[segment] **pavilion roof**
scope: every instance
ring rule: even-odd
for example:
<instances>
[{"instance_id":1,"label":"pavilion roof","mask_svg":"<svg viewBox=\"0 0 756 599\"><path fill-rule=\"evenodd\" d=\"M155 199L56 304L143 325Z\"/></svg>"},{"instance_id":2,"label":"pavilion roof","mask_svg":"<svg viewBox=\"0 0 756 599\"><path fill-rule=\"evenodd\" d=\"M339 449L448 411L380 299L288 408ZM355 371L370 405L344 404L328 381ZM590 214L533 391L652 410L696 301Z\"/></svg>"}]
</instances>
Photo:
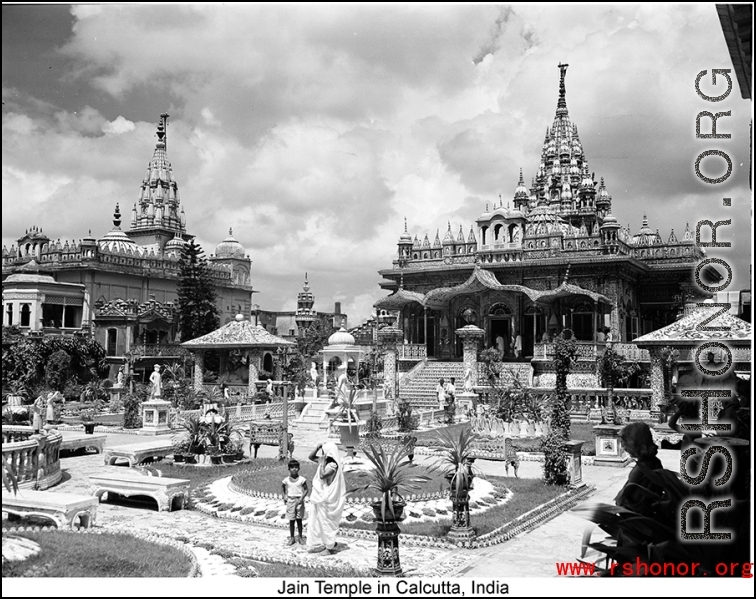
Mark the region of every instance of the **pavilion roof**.
<instances>
[{"instance_id":1,"label":"pavilion roof","mask_svg":"<svg viewBox=\"0 0 756 599\"><path fill-rule=\"evenodd\" d=\"M641 347L660 345L669 346L684 346L696 344L703 341L724 341L730 344L743 345L750 345L752 337L751 324L729 313L723 313L718 315L709 322L703 322L717 313L721 308L713 306L711 307L700 307L672 324L637 338L632 342ZM704 330L708 327L720 328L725 330Z\"/></svg>"},{"instance_id":2,"label":"pavilion roof","mask_svg":"<svg viewBox=\"0 0 756 599\"><path fill-rule=\"evenodd\" d=\"M253 348L294 346L295 344L268 332L264 327L252 324L249 320L233 320L215 331L198 338L180 344L188 350L197 349L238 348Z\"/></svg>"},{"instance_id":3,"label":"pavilion roof","mask_svg":"<svg viewBox=\"0 0 756 599\"><path fill-rule=\"evenodd\" d=\"M378 309L399 309L408 303L413 302L432 309L441 309L447 306L450 300L459 295L475 293L488 289L498 291L507 291L525 294L531 302L548 303L556 299L573 295L585 295L594 301L614 305L612 301L603 295L566 282L566 278L559 286L551 290L537 290L526 286L515 284L501 284L491 270L482 269L477 265L468 280L461 284L451 287L443 287L431 290L423 296L419 293L407 291L401 288L395 293L380 300L373 305Z\"/></svg>"}]
</instances>

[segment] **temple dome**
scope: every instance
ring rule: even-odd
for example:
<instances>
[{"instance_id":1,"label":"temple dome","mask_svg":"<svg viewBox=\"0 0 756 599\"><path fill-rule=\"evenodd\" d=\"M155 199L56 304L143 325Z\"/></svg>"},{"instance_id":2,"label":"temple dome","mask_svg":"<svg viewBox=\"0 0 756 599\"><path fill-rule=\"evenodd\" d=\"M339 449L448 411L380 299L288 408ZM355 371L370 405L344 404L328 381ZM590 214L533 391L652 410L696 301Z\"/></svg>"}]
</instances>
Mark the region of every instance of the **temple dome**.
<instances>
[{"instance_id":1,"label":"temple dome","mask_svg":"<svg viewBox=\"0 0 756 599\"><path fill-rule=\"evenodd\" d=\"M243 259L246 255L246 250L233 236L231 227L229 230L229 234L217 247L215 251L215 257L220 258L238 258Z\"/></svg>"},{"instance_id":2,"label":"temple dome","mask_svg":"<svg viewBox=\"0 0 756 599\"><path fill-rule=\"evenodd\" d=\"M355 338L351 334L346 331L344 327L341 327L339 330L331 335L328 340L328 345L355 345Z\"/></svg>"}]
</instances>

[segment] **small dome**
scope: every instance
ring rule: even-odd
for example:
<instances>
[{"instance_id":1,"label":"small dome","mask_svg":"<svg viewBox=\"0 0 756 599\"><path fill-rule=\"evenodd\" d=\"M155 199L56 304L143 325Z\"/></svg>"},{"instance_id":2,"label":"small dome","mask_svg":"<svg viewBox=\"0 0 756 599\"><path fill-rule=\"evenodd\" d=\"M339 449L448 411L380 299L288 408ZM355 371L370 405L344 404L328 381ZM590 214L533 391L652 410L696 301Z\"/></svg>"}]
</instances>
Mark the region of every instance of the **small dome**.
<instances>
[{"instance_id":1,"label":"small dome","mask_svg":"<svg viewBox=\"0 0 756 599\"><path fill-rule=\"evenodd\" d=\"M339 330L331 335L328 340L328 345L355 345L355 340L353 336L346 331L344 327L341 327Z\"/></svg>"},{"instance_id":2,"label":"small dome","mask_svg":"<svg viewBox=\"0 0 756 599\"><path fill-rule=\"evenodd\" d=\"M231 227L229 230L229 234L217 247L215 251L215 256L218 258L239 258L243 259L246 255L246 250L233 236Z\"/></svg>"},{"instance_id":3,"label":"small dome","mask_svg":"<svg viewBox=\"0 0 756 599\"><path fill-rule=\"evenodd\" d=\"M180 253L183 249L185 247L186 243L177 233L176 236L168 242L165 246L165 251L168 252L174 251Z\"/></svg>"},{"instance_id":4,"label":"small dome","mask_svg":"<svg viewBox=\"0 0 756 599\"><path fill-rule=\"evenodd\" d=\"M142 256L145 252L144 248L138 245L123 232L119 229L113 229L106 236L98 241L98 245L100 249L111 253L128 254Z\"/></svg>"}]
</instances>

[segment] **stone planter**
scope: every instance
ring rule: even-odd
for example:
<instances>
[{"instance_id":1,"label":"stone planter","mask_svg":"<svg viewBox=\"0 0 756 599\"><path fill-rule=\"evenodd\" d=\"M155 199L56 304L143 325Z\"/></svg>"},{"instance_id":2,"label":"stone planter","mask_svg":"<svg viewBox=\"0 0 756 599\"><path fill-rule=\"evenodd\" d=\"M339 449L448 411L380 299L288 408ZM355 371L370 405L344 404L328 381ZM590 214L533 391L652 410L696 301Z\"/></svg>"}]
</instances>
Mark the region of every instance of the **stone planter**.
<instances>
[{"instance_id":1,"label":"stone planter","mask_svg":"<svg viewBox=\"0 0 756 599\"><path fill-rule=\"evenodd\" d=\"M348 451L351 456L354 456L354 449L359 446L360 442L359 433L359 423L355 422L350 423L344 422L337 422L336 424L340 430L340 444Z\"/></svg>"},{"instance_id":2,"label":"stone planter","mask_svg":"<svg viewBox=\"0 0 756 599\"><path fill-rule=\"evenodd\" d=\"M197 456L194 454L189 453L191 454L184 454L183 457L184 462L190 464L196 464L197 462Z\"/></svg>"},{"instance_id":3,"label":"stone planter","mask_svg":"<svg viewBox=\"0 0 756 599\"><path fill-rule=\"evenodd\" d=\"M227 454L221 454L222 462L225 463L232 463L236 461L236 454L225 453Z\"/></svg>"},{"instance_id":4,"label":"stone planter","mask_svg":"<svg viewBox=\"0 0 756 599\"><path fill-rule=\"evenodd\" d=\"M183 454L178 453L174 454L174 462L178 463L182 463L186 461L185 460L184 454Z\"/></svg>"},{"instance_id":5,"label":"stone planter","mask_svg":"<svg viewBox=\"0 0 756 599\"><path fill-rule=\"evenodd\" d=\"M223 463L223 456L222 454L218 454L216 455L211 455L209 456L211 464L215 465L219 465Z\"/></svg>"},{"instance_id":6,"label":"stone planter","mask_svg":"<svg viewBox=\"0 0 756 599\"><path fill-rule=\"evenodd\" d=\"M93 434L96 424L95 422L87 422L83 424L85 434Z\"/></svg>"}]
</instances>

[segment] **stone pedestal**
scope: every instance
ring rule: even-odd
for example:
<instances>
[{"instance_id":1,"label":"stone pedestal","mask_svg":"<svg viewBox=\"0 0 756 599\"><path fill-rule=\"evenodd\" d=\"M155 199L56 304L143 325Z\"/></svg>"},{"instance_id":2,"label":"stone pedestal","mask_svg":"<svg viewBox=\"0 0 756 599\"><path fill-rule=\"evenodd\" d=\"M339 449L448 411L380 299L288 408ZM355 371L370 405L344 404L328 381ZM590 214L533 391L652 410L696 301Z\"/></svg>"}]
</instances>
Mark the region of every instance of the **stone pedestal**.
<instances>
[{"instance_id":1,"label":"stone pedestal","mask_svg":"<svg viewBox=\"0 0 756 599\"><path fill-rule=\"evenodd\" d=\"M394 577L402 575L399 552L399 538L400 530L396 522L385 522L377 521L376 531L378 538L378 554L376 571L379 576L390 576Z\"/></svg>"},{"instance_id":2,"label":"stone pedestal","mask_svg":"<svg viewBox=\"0 0 756 599\"><path fill-rule=\"evenodd\" d=\"M565 443L565 447L568 453L568 468L570 476L570 486L574 488L585 486L585 484L582 479L582 454L581 452L584 441L580 440L570 440Z\"/></svg>"},{"instance_id":3,"label":"stone pedestal","mask_svg":"<svg viewBox=\"0 0 756 599\"><path fill-rule=\"evenodd\" d=\"M592 427L595 436L596 456L593 465L602 466L625 467L630 461L631 457L627 454L619 437L619 433L623 427L619 425L605 424Z\"/></svg>"},{"instance_id":4,"label":"stone pedestal","mask_svg":"<svg viewBox=\"0 0 756 599\"><path fill-rule=\"evenodd\" d=\"M464 372L466 373L469 368L471 375L470 385L474 386L478 384L478 373L477 356L479 341L484 337L485 331L474 325L469 325L455 330L457 336L462 340L463 346L463 354Z\"/></svg>"},{"instance_id":5,"label":"stone pedestal","mask_svg":"<svg viewBox=\"0 0 756 599\"><path fill-rule=\"evenodd\" d=\"M171 403L161 399L153 399L144 402L142 405L142 415L143 423L142 427L137 433L141 435L150 435L171 434L169 414Z\"/></svg>"},{"instance_id":6,"label":"stone pedestal","mask_svg":"<svg viewBox=\"0 0 756 599\"><path fill-rule=\"evenodd\" d=\"M199 350L194 352L193 358L194 360L194 392L201 392L204 388L203 384L204 382L204 352Z\"/></svg>"},{"instance_id":7,"label":"stone pedestal","mask_svg":"<svg viewBox=\"0 0 756 599\"><path fill-rule=\"evenodd\" d=\"M477 406L478 395L473 392L464 392L460 394L457 394L456 399L458 410L458 414L463 413L469 410L470 413L474 414Z\"/></svg>"},{"instance_id":8,"label":"stone pedestal","mask_svg":"<svg viewBox=\"0 0 756 599\"><path fill-rule=\"evenodd\" d=\"M452 526L446 538L453 543L468 542L475 538L476 534L470 524L469 501L469 495L465 494L457 498L452 497Z\"/></svg>"},{"instance_id":9,"label":"stone pedestal","mask_svg":"<svg viewBox=\"0 0 756 599\"><path fill-rule=\"evenodd\" d=\"M384 365L383 369L384 379L384 389L390 390L392 400L396 397L397 365L397 345L403 338L403 332L396 328L389 326L379 330L378 334L384 349Z\"/></svg>"}]
</instances>

